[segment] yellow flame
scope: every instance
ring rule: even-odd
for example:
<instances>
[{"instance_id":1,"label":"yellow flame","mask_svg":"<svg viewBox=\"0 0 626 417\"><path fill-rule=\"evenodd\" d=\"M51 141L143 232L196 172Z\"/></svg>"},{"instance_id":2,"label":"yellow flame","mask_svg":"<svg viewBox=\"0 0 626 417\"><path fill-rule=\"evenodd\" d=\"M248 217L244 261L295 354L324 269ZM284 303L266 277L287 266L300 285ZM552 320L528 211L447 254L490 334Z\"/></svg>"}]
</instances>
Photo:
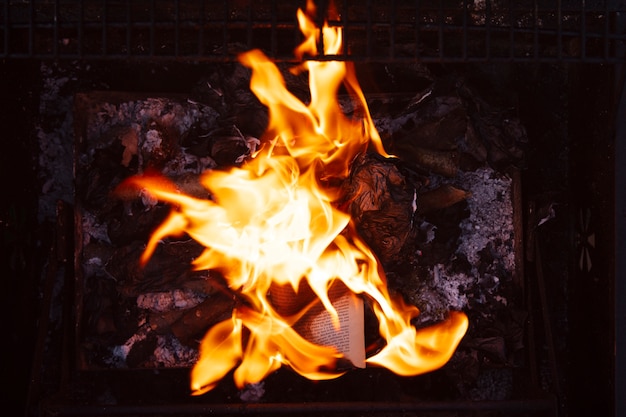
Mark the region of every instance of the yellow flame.
<instances>
[{"instance_id":1,"label":"yellow flame","mask_svg":"<svg viewBox=\"0 0 626 417\"><path fill-rule=\"evenodd\" d=\"M312 344L292 328L298 317L285 317L276 310L268 296L271 285L289 285L297 292L303 279L337 322L337 314L327 293L335 280L341 280L350 291L372 299L381 335L387 342L382 351L368 359L368 363L386 367L401 375L414 375L439 368L449 359L467 329L467 317L454 311L446 322L416 331L410 320L419 314L418 309L390 296L383 273L374 255L357 234L349 216L333 205L339 196L324 180L346 178L353 158L371 146L380 154L388 157L370 115L352 65L342 61L304 61L299 70L308 71L311 95L308 105L289 92L278 69L261 51L253 50L240 55L240 61L252 69L251 89L269 109L270 121L263 139L265 147L243 167L222 171L209 171L202 175L200 183L211 192L212 200L204 200L181 194L163 178L148 176L130 178L126 183L146 190L159 200L170 203L174 207L169 217L152 235L142 258L144 262L150 257L161 239L171 235L187 234L207 248L194 262L195 268L221 270L230 288L245 300L245 306L235 308L232 317L212 327L201 343L199 360L192 370L192 389L196 395L211 390L232 368L237 386L258 382L284 364L309 379L328 379L342 375L333 367L341 354L334 348ZM316 55L320 32L309 15L299 9L298 20L305 39L295 52L297 56ZM324 54L341 53L341 28L325 26L323 30ZM337 99L338 90L343 84L362 114L351 119L342 112ZM310 15L315 9L310 1L306 9Z\"/></svg>"}]
</instances>

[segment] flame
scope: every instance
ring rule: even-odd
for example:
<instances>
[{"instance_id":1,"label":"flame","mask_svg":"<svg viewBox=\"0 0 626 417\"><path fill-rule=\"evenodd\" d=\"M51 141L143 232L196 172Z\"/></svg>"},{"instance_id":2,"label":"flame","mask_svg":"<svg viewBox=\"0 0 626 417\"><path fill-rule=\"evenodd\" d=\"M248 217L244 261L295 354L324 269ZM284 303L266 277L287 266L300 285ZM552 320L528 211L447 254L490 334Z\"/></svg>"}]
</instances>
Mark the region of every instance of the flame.
<instances>
[{"instance_id":1,"label":"flame","mask_svg":"<svg viewBox=\"0 0 626 417\"><path fill-rule=\"evenodd\" d=\"M331 285L339 280L353 293L371 299L379 324L379 333L387 342L380 352L366 360L370 364L383 366L400 375L414 375L440 368L450 357L469 326L464 313L452 312L446 321L424 329L415 330L410 321L420 313L416 307L390 296L383 273L370 249L358 236L348 214L333 205L341 195L328 183L348 176L351 160L370 147L388 158L371 117L351 63L338 61L306 61L295 71L308 71L311 99L307 105L289 92L277 67L258 49L240 55L241 64L252 68L251 89L269 109L270 121L263 139L264 147L244 166L226 171L208 171L201 176L201 183L212 194L212 199L204 200L181 194L165 179L149 175L130 178L125 184L141 188L156 198L173 206L171 214L151 236L142 258L146 263L160 241L166 237L187 234L207 248L194 262L194 268L220 270L231 288L246 302L233 310L232 317L212 327L201 342L199 359L191 372L191 387L195 395L213 389L232 369L237 387L258 382L284 364L309 379L327 379L341 376L334 366L341 355L334 347L316 345L303 337L291 327L305 311L286 317L278 312L269 297L271 285L289 285L297 292L304 280L338 325L338 316L327 294ZM298 21L306 40L294 52L300 58L316 55L320 34L311 17L316 9L310 0L306 12L298 10ZM325 25L322 29L325 55L341 53L342 29ZM350 94L360 115L349 118L342 112L337 100L338 89L343 85Z\"/></svg>"}]
</instances>

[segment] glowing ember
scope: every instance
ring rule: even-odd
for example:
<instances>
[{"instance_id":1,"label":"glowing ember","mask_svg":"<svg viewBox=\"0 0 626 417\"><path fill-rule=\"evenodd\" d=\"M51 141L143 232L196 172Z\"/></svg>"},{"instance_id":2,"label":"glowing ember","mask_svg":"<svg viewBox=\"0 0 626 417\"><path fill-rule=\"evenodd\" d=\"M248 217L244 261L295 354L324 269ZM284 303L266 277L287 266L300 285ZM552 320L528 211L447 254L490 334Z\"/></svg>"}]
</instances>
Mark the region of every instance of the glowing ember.
<instances>
[{"instance_id":1,"label":"glowing ember","mask_svg":"<svg viewBox=\"0 0 626 417\"><path fill-rule=\"evenodd\" d=\"M258 382L284 364L309 379L329 379L343 374L334 367L341 355L334 347L315 345L291 327L314 304L321 302L339 327L339 320L329 296L330 286L340 280L353 294L371 299L379 325L380 335L388 342L381 351L367 359L368 363L386 367L399 375L415 375L439 368L450 358L468 326L465 314L453 312L445 322L416 331L410 320L419 314L419 309L389 295L383 273L374 255L358 236L348 214L332 205L340 198L338 189L326 185L347 177L352 159L371 145L379 153L388 157L372 121L352 66L340 61L306 61L297 70L308 71L311 95L308 106L289 92L278 69L262 52L255 50L240 55L240 61L252 69L251 89L269 109L270 122L263 140L264 146L245 166L227 171L208 171L201 178L201 184L211 192L212 200L202 200L181 194L164 178L147 176L130 178L125 184L143 189L159 200L170 203L174 208L169 217L152 235L142 259L146 262L160 240L168 236L188 235L207 248L194 262L194 268L220 270L230 287L244 300L233 312L231 318L211 327L201 344L199 360L193 369L191 386L196 395L212 389L232 368L237 386ZM281 314L271 300L270 286L290 286L297 293L305 280L317 299L292 316ZM316 12L310 1L305 12L298 10L299 25L306 39L296 50L296 56L315 55L320 32L310 17ZM336 97L341 84L348 90L361 114L359 118L349 118L342 113ZM333 55L341 51L341 28L323 27L324 53Z\"/></svg>"}]
</instances>

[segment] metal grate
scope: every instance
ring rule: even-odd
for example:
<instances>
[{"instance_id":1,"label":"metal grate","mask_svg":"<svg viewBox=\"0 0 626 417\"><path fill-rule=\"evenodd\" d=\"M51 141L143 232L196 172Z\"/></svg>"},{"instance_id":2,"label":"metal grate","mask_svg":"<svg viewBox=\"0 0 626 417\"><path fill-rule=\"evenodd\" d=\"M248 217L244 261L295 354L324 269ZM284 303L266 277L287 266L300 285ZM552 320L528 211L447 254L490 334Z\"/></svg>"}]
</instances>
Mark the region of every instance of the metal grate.
<instances>
[{"instance_id":1,"label":"metal grate","mask_svg":"<svg viewBox=\"0 0 626 417\"><path fill-rule=\"evenodd\" d=\"M391 62L413 61L432 62L508 61L523 62L591 62L614 63L626 61L626 0L394 0L388 1L336 0L330 24L344 26L345 54L334 58L362 61ZM106 59L232 61L240 50L260 48L277 61L293 60L292 51L301 40L296 19L296 8L305 6L305 1L283 2L277 0L197 1L167 0L0 0L0 58L75 59ZM328 1L318 1L318 9L327 10Z\"/></svg>"}]
</instances>

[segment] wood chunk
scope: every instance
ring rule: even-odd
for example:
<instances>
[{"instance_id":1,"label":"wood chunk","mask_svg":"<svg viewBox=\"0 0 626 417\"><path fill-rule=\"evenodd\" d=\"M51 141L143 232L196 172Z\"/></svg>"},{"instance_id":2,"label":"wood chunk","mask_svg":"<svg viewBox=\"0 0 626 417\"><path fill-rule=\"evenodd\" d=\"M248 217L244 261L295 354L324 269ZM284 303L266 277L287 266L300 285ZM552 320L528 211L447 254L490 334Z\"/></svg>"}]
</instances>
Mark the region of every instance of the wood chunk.
<instances>
[{"instance_id":1,"label":"wood chunk","mask_svg":"<svg viewBox=\"0 0 626 417\"><path fill-rule=\"evenodd\" d=\"M234 299L226 294L221 293L217 293L213 296L208 298L203 302L197 306L184 313L178 320L171 324L171 331L184 345L197 345L196 340L200 338L209 328L230 316L235 305Z\"/></svg>"},{"instance_id":2,"label":"wood chunk","mask_svg":"<svg viewBox=\"0 0 626 417\"><path fill-rule=\"evenodd\" d=\"M467 114L462 101L458 96L440 96L435 98L426 99L424 103L421 103L413 127L406 131L402 138L396 139L399 143L404 142L408 142L417 147L438 150L450 150L455 148L457 139L465 134L467 127Z\"/></svg>"},{"instance_id":3,"label":"wood chunk","mask_svg":"<svg viewBox=\"0 0 626 417\"><path fill-rule=\"evenodd\" d=\"M460 162L460 153L457 151L444 151L428 149L414 146L403 146L395 152L400 158L406 161L412 161L424 169L433 173L452 178L456 176L459 170Z\"/></svg>"},{"instance_id":4,"label":"wood chunk","mask_svg":"<svg viewBox=\"0 0 626 417\"><path fill-rule=\"evenodd\" d=\"M436 210L449 207L470 197L471 193L467 191L457 188L449 184L445 184L437 188L421 193L419 197L418 214L426 214Z\"/></svg>"},{"instance_id":5,"label":"wood chunk","mask_svg":"<svg viewBox=\"0 0 626 417\"><path fill-rule=\"evenodd\" d=\"M193 271L192 260L199 255L203 249L198 243L192 240L184 241L165 242L157 246L156 251L145 266L141 265L139 260L144 248L144 243L136 242L128 246L119 248L108 261L105 267L108 274L118 282L118 290L124 297L135 297L141 294L179 288L198 288L203 287L203 291L207 294L214 292L214 283L206 271Z\"/></svg>"}]
</instances>

